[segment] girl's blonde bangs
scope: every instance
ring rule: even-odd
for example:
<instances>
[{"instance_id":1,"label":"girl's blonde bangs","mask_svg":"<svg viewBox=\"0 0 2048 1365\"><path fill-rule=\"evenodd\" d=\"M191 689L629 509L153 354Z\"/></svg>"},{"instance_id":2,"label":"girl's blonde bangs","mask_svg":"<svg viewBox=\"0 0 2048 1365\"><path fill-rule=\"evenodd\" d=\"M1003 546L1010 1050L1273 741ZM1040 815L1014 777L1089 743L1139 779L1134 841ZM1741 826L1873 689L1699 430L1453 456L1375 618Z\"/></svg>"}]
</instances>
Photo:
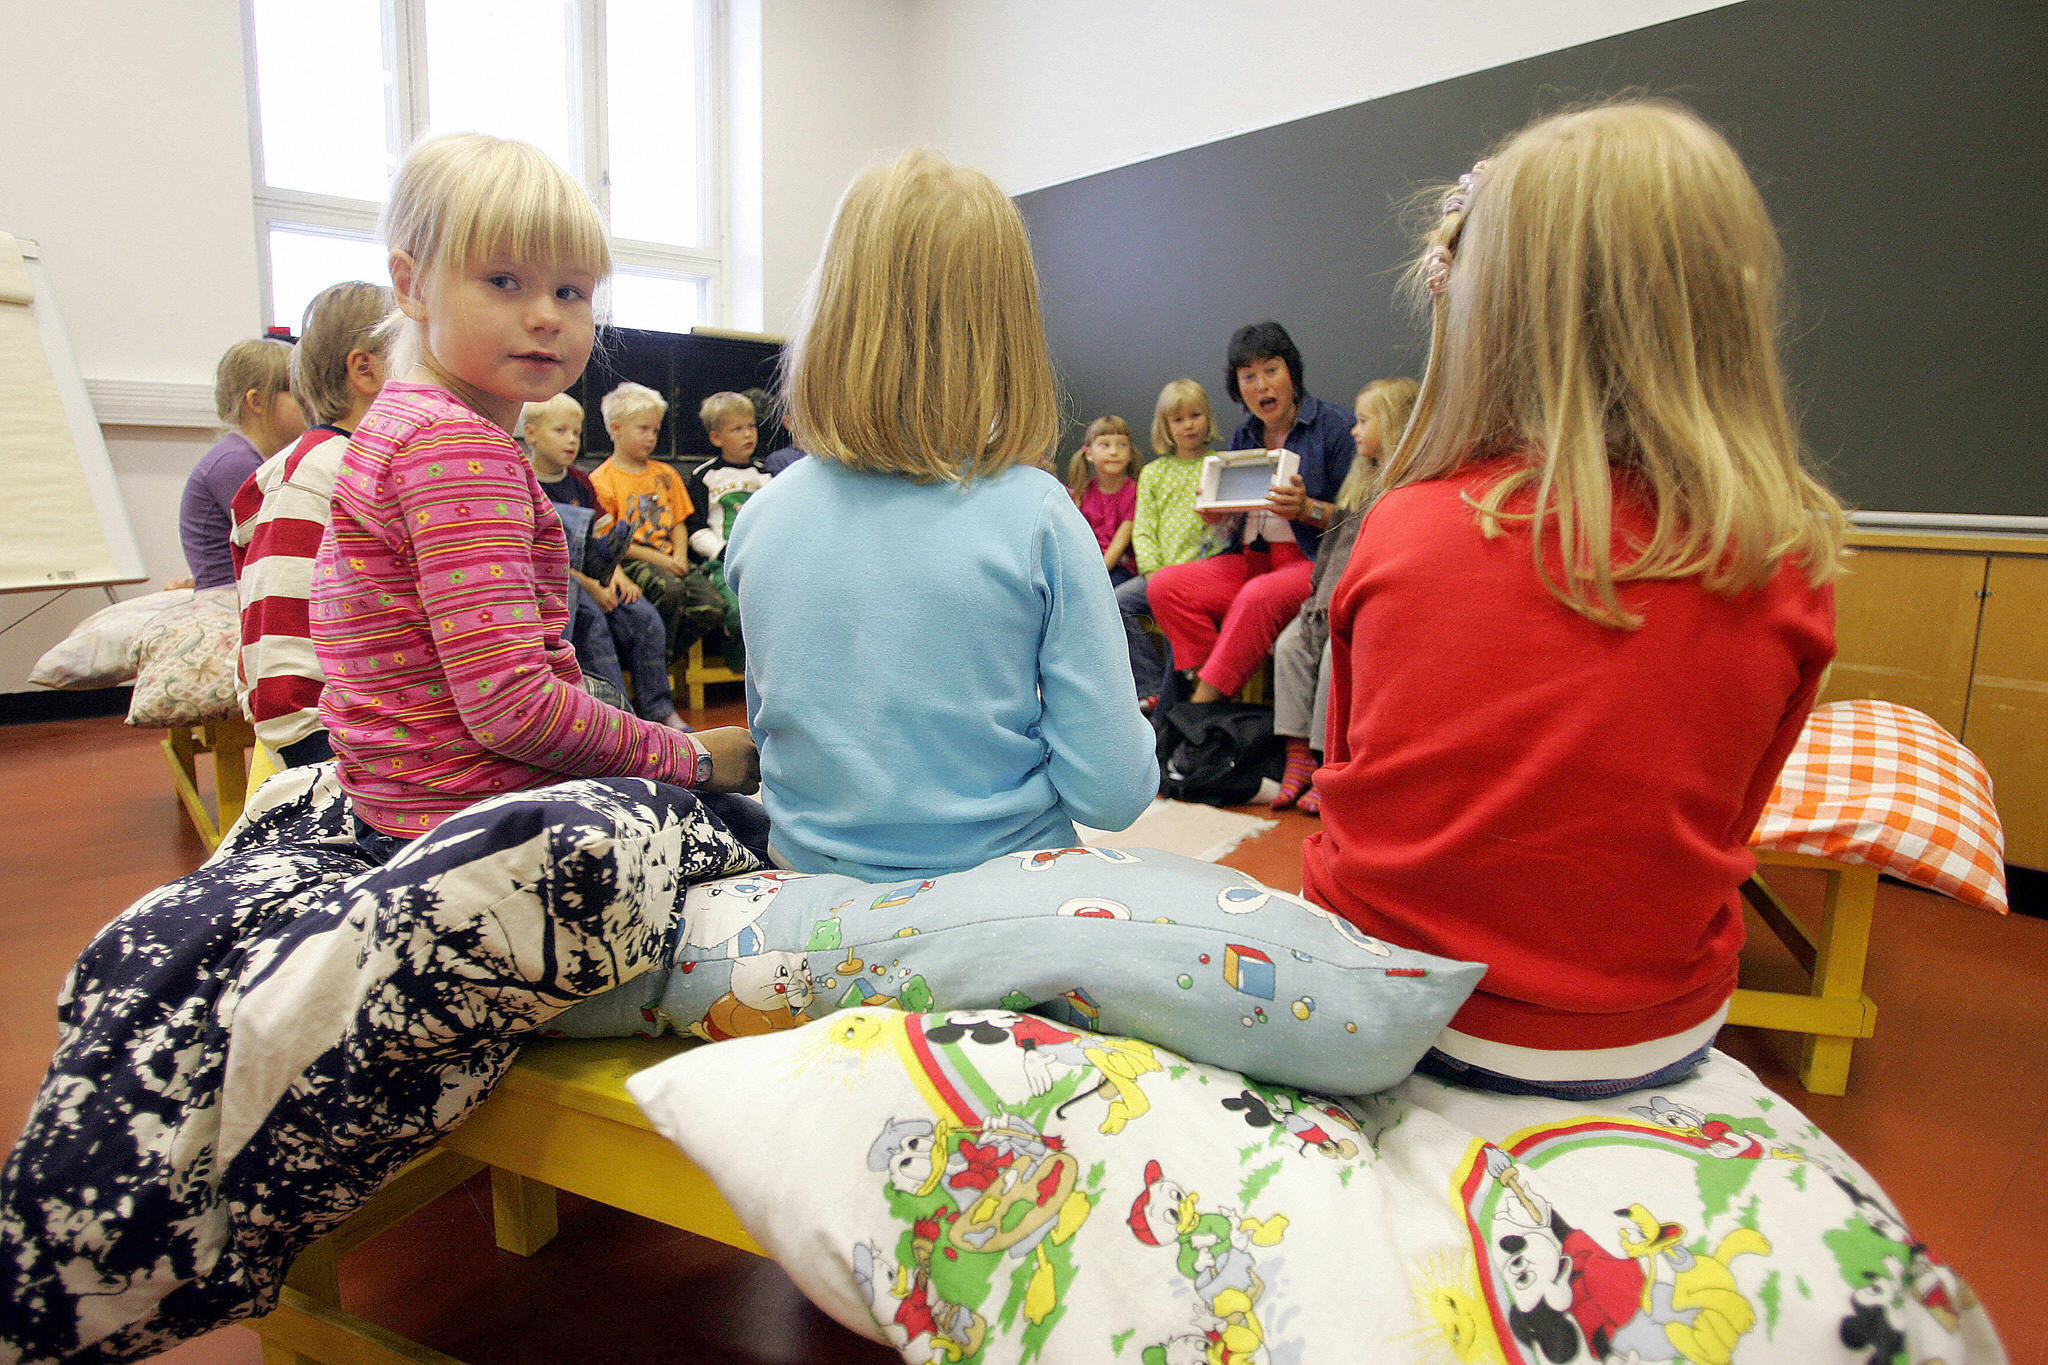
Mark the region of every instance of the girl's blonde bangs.
<instances>
[{"instance_id":1,"label":"girl's blonde bangs","mask_svg":"<svg viewBox=\"0 0 2048 1365\"><path fill-rule=\"evenodd\" d=\"M431 140L416 149L400 172L386 210L386 240L391 249L406 252L423 271L445 264L459 266L501 254L517 261L562 262L604 280L611 272L609 245L601 220L587 194L562 168L529 144L475 134L457 134Z\"/></svg>"}]
</instances>

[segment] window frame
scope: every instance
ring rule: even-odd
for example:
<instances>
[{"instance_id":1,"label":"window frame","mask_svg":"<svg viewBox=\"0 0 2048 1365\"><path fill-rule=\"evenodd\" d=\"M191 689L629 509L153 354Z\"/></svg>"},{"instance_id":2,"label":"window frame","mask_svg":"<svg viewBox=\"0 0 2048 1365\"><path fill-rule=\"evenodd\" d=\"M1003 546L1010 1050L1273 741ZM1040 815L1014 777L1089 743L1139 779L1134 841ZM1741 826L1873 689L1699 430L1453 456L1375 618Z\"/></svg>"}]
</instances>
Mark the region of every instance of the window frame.
<instances>
[{"instance_id":1,"label":"window frame","mask_svg":"<svg viewBox=\"0 0 2048 1365\"><path fill-rule=\"evenodd\" d=\"M701 280L707 315L697 325L725 326L733 315L733 199L728 71L733 30L727 0L691 0L696 26L697 164L703 168L699 199L704 247L691 247L611 235L614 269ZM257 269L258 312L267 327L299 328L301 317L275 318L271 234L274 228L301 229L375 243L383 202L274 187L266 183L254 0L241 0ZM607 0L568 0L575 8L580 51L575 88L567 92L580 129L579 164L567 168L591 195L603 220L610 225L609 95L606 74ZM387 96L387 130L396 128L401 153L425 133L431 108L425 42L425 0L378 0L385 15L385 58L395 76Z\"/></svg>"}]
</instances>

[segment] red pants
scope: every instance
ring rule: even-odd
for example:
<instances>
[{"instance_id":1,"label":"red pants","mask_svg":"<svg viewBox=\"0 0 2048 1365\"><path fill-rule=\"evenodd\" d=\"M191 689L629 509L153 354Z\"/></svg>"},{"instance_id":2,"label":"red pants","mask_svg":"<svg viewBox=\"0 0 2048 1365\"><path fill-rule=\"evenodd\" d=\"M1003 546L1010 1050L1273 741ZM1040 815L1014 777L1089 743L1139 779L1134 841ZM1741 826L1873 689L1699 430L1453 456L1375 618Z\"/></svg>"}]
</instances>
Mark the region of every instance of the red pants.
<instances>
[{"instance_id":1,"label":"red pants","mask_svg":"<svg viewBox=\"0 0 2048 1365\"><path fill-rule=\"evenodd\" d=\"M1148 578L1147 596L1151 614L1172 645L1176 667L1194 667L1200 679L1227 695L1236 695L1269 652L1279 633L1296 614L1311 592L1312 563L1295 543L1283 542L1262 551L1248 550L1216 556L1158 570Z\"/></svg>"}]
</instances>

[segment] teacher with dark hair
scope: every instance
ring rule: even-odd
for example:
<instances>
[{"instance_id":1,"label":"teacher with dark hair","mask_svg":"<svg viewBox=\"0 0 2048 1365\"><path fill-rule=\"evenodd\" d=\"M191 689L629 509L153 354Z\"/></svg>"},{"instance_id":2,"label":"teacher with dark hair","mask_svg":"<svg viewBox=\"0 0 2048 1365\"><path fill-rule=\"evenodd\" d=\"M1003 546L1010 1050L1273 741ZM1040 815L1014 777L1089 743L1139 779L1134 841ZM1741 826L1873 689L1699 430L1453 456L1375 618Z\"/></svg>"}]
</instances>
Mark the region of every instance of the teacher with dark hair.
<instances>
[{"instance_id":1,"label":"teacher with dark hair","mask_svg":"<svg viewBox=\"0 0 2048 1365\"><path fill-rule=\"evenodd\" d=\"M1298 458L1299 470L1288 486L1272 489L1265 508L1245 513L1202 513L1212 524L1232 520L1225 552L1156 571L1147 582L1151 613L1172 647L1175 666L1195 672L1194 702L1232 697L1242 688L1310 593L1313 558L1323 530L1335 516L1333 501L1354 457L1353 413L1313 397L1304 387L1300 351L1280 323L1268 321L1241 327L1231 338L1227 354L1226 390L1248 413L1231 438L1230 450L1291 450Z\"/></svg>"}]
</instances>

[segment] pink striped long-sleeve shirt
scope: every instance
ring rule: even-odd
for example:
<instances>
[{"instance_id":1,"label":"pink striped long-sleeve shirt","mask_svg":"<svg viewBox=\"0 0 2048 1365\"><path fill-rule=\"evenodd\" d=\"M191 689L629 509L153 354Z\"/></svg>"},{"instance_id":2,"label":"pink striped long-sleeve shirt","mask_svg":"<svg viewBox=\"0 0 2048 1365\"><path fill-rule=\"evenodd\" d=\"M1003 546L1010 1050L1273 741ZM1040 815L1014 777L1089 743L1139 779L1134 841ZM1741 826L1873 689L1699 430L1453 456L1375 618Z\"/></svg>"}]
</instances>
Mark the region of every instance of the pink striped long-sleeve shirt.
<instances>
[{"instance_id":1,"label":"pink striped long-sleeve shirt","mask_svg":"<svg viewBox=\"0 0 2048 1365\"><path fill-rule=\"evenodd\" d=\"M386 833L415 836L480 798L579 776L637 776L688 785L695 771L695 745L687 736L605 705L586 692L571 647L565 643L567 552L559 520L512 439L439 387L393 381L369 410L348 447L333 493L331 520L314 572L309 626L327 682L320 708L337 756L339 777L363 821Z\"/></svg>"}]
</instances>

